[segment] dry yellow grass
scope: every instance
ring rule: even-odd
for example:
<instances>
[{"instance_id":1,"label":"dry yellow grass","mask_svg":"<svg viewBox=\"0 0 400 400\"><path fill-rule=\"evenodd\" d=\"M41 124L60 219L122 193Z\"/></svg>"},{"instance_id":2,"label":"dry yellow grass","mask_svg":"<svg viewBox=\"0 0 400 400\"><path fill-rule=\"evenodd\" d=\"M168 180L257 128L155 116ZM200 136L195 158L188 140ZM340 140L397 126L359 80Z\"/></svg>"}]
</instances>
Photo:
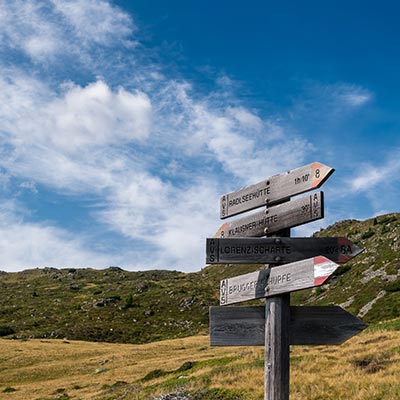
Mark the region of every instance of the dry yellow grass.
<instances>
[{"instance_id":1,"label":"dry yellow grass","mask_svg":"<svg viewBox=\"0 0 400 400\"><path fill-rule=\"evenodd\" d=\"M221 388L246 391L245 399L263 399L263 349L246 347L234 348L209 348L206 335L189 338L159 342L143 345L127 345L55 340L49 341L38 340L14 341L1 340L0 371L0 399L20 400L53 399L150 399L153 395L174 390L179 386L189 389L210 388ZM291 400L343 399L350 400L400 400L400 331L381 331L357 336L340 346L291 347ZM149 373L159 369L172 372L144 381L140 380ZM187 361L198 362L195 367L183 372L174 372Z\"/></svg>"},{"instance_id":2,"label":"dry yellow grass","mask_svg":"<svg viewBox=\"0 0 400 400\"><path fill-rule=\"evenodd\" d=\"M168 370L176 369L189 359L197 361L232 353L232 349L216 349L207 347L208 337L202 336L159 342L143 345L114 344L56 340L39 340L17 341L1 340L0 375L0 398L27 400L41 398L54 398L64 389L71 398L90 399L96 399L102 396L102 388L106 385L112 385L119 381L133 382L142 378L148 373L153 370L162 368ZM15 388L15 392L4 393L5 388Z\"/></svg>"}]
</instances>

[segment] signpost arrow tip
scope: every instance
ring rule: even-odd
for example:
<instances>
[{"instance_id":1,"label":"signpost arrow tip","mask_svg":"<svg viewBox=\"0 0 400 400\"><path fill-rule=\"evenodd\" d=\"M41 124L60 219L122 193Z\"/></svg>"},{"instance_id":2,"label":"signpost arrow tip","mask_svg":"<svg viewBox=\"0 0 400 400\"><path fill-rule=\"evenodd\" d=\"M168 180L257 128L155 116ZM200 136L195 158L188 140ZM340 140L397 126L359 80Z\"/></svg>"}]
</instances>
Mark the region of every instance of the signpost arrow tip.
<instances>
[{"instance_id":1,"label":"signpost arrow tip","mask_svg":"<svg viewBox=\"0 0 400 400\"><path fill-rule=\"evenodd\" d=\"M315 162L311 164L312 178L312 187L313 189L318 188L328 179L335 170L335 169L318 162Z\"/></svg>"},{"instance_id":2,"label":"signpost arrow tip","mask_svg":"<svg viewBox=\"0 0 400 400\"><path fill-rule=\"evenodd\" d=\"M314 286L319 286L325 283L336 270L339 266L339 265L327 258L323 256L315 256L314 259Z\"/></svg>"},{"instance_id":3,"label":"signpost arrow tip","mask_svg":"<svg viewBox=\"0 0 400 400\"><path fill-rule=\"evenodd\" d=\"M361 320L338 306L290 306L290 345L339 345L366 328L366 324ZM265 346L265 307L233 307L210 307L210 341L212 346Z\"/></svg>"},{"instance_id":4,"label":"signpost arrow tip","mask_svg":"<svg viewBox=\"0 0 400 400\"><path fill-rule=\"evenodd\" d=\"M339 258L338 262L341 263L346 263L359 254L364 251L364 248L361 248L350 240L346 238L342 237L340 237L339 239L338 237L339 254Z\"/></svg>"}]
</instances>

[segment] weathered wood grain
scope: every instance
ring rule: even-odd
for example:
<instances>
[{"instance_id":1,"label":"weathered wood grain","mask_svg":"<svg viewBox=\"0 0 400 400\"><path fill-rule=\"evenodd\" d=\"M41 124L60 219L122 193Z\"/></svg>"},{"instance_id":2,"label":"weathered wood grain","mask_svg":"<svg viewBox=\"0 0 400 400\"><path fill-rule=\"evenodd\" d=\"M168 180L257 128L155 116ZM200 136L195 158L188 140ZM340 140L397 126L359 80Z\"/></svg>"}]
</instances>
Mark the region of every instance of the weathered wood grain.
<instances>
[{"instance_id":1,"label":"weathered wood grain","mask_svg":"<svg viewBox=\"0 0 400 400\"><path fill-rule=\"evenodd\" d=\"M290 293L273 297L266 300L265 311L265 364L264 373L265 377L264 381L265 389L264 391L266 400L289 400L290 353L290 340L289 336L290 324Z\"/></svg>"},{"instance_id":2,"label":"weathered wood grain","mask_svg":"<svg viewBox=\"0 0 400 400\"><path fill-rule=\"evenodd\" d=\"M294 227L323 218L324 214L323 192L322 191L286 202L249 215L223 224L214 236L216 238L243 237L259 237L269 235L286 228Z\"/></svg>"},{"instance_id":3,"label":"weathered wood grain","mask_svg":"<svg viewBox=\"0 0 400 400\"><path fill-rule=\"evenodd\" d=\"M290 345L338 345L349 339L364 329L367 324L338 306L290 306ZM256 307L217 307L210 307L210 343L214 346L265 346L265 310L264 306Z\"/></svg>"},{"instance_id":4,"label":"weathered wood grain","mask_svg":"<svg viewBox=\"0 0 400 400\"><path fill-rule=\"evenodd\" d=\"M220 283L220 305L232 304L255 299L274 296L281 294L321 285L328 280L331 275L335 272L339 265L324 257L320 256L292 263L278 266L234 277L222 280Z\"/></svg>"},{"instance_id":5,"label":"weathered wood grain","mask_svg":"<svg viewBox=\"0 0 400 400\"><path fill-rule=\"evenodd\" d=\"M265 307L226 307L212 306L210 309L209 319L210 323L210 346L264 346L265 326Z\"/></svg>"},{"instance_id":6,"label":"weathered wood grain","mask_svg":"<svg viewBox=\"0 0 400 400\"><path fill-rule=\"evenodd\" d=\"M281 201L292 196L320 187L334 171L334 169L318 162L316 162L290 171L286 173L272 176L259 183L255 184L227 194L221 197L220 204L220 218L222 219L253 209L264 205L268 206Z\"/></svg>"},{"instance_id":7,"label":"weathered wood grain","mask_svg":"<svg viewBox=\"0 0 400 400\"><path fill-rule=\"evenodd\" d=\"M349 240L343 237L333 238L291 238L281 237L279 238L235 238L221 239L213 238L207 239L206 251L207 255L206 262L210 264L221 263L239 264L258 263L271 264L288 263L320 255L328 258L337 263L343 263L347 262L358 254L363 250Z\"/></svg>"}]
</instances>

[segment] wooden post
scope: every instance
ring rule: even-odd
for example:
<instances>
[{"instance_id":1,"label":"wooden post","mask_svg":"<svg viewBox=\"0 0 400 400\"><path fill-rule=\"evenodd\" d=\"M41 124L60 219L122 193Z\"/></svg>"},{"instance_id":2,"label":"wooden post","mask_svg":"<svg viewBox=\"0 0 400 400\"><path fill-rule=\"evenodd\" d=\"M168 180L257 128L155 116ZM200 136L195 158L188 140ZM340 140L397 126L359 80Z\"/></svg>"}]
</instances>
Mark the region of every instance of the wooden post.
<instances>
[{"instance_id":1,"label":"wooden post","mask_svg":"<svg viewBox=\"0 0 400 400\"><path fill-rule=\"evenodd\" d=\"M289 376L290 366L290 339L289 335L290 315L290 293L266 299L265 316L265 389L264 400L289 400L289 384L290 380ZM290 229L286 229L277 233L277 236L290 237Z\"/></svg>"},{"instance_id":2,"label":"wooden post","mask_svg":"<svg viewBox=\"0 0 400 400\"><path fill-rule=\"evenodd\" d=\"M289 341L290 307L290 293L266 299L265 352L265 400L289 400Z\"/></svg>"}]
</instances>

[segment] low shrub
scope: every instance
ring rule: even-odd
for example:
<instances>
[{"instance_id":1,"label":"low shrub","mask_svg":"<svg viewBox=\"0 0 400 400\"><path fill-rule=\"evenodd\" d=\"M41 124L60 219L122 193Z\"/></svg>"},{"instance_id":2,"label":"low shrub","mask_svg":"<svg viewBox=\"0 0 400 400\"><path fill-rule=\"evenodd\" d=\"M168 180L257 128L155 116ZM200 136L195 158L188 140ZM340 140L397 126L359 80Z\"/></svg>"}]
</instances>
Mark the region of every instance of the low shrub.
<instances>
[{"instance_id":1,"label":"low shrub","mask_svg":"<svg viewBox=\"0 0 400 400\"><path fill-rule=\"evenodd\" d=\"M398 279L392 282L387 284L384 288L386 291L391 292L395 292L400 291L400 279Z\"/></svg>"},{"instance_id":2,"label":"low shrub","mask_svg":"<svg viewBox=\"0 0 400 400\"><path fill-rule=\"evenodd\" d=\"M142 378L142 381L147 381L155 379L166 375L170 373L161 369L156 369L151 371Z\"/></svg>"},{"instance_id":3,"label":"low shrub","mask_svg":"<svg viewBox=\"0 0 400 400\"><path fill-rule=\"evenodd\" d=\"M367 239L373 236L376 233L371 229L368 230L361 235L361 239Z\"/></svg>"},{"instance_id":4,"label":"low shrub","mask_svg":"<svg viewBox=\"0 0 400 400\"><path fill-rule=\"evenodd\" d=\"M10 335L15 333L14 329L8 326L0 326L0 337Z\"/></svg>"},{"instance_id":5,"label":"low shrub","mask_svg":"<svg viewBox=\"0 0 400 400\"><path fill-rule=\"evenodd\" d=\"M1 392L6 393L11 393L16 391L18 389L16 389L12 387L7 387Z\"/></svg>"}]
</instances>

